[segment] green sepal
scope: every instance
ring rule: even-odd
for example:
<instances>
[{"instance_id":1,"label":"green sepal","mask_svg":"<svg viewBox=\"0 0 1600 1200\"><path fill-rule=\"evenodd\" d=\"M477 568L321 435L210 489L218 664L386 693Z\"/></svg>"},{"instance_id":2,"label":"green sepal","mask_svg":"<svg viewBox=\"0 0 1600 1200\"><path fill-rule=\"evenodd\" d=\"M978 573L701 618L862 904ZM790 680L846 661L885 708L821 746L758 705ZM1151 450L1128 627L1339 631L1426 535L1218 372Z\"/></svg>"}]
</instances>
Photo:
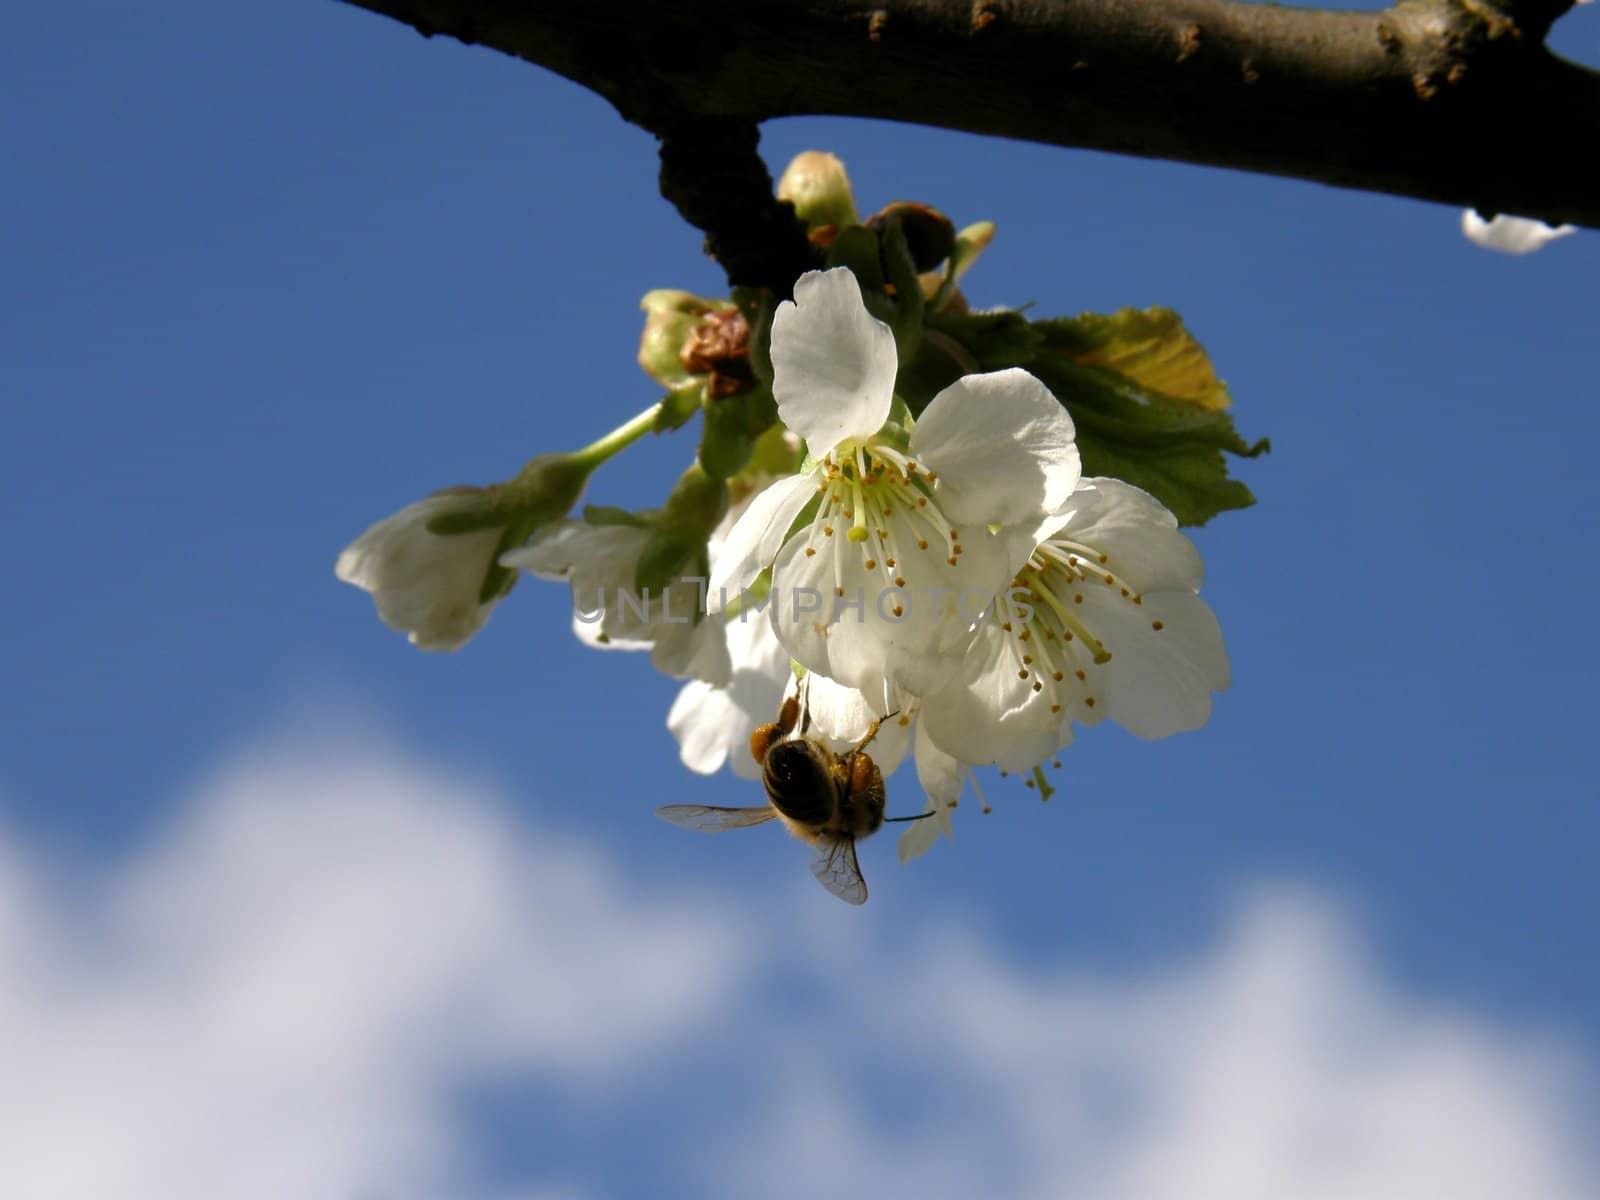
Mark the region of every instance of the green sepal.
<instances>
[{"instance_id":1,"label":"green sepal","mask_svg":"<svg viewBox=\"0 0 1600 1200\"><path fill-rule=\"evenodd\" d=\"M861 225L853 225L840 230L833 243L828 249L826 262L829 269L841 266L848 267L855 276L864 294L884 291L885 282L880 262L880 248L878 236L872 231Z\"/></svg>"},{"instance_id":2,"label":"green sepal","mask_svg":"<svg viewBox=\"0 0 1600 1200\"><path fill-rule=\"evenodd\" d=\"M502 566L499 561L490 564L480 589L478 601L480 605L486 605L508 594L516 584L519 574L516 570Z\"/></svg>"},{"instance_id":3,"label":"green sepal","mask_svg":"<svg viewBox=\"0 0 1600 1200\"><path fill-rule=\"evenodd\" d=\"M688 422L705 402L706 388L704 378L696 378L689 382L671 391L663 399L657 413L652 432L659 434L678 429Z\"/></svg>"},{"instance_id":4,"label":"green sepal","mask_svg":"<svg viewBox=\"0 0 1600 1200\"><path fill-rule=\"evenodd\" d=\"M697 574L705 578L706 571L685 571L697 548L697 543L691 538L675 533L662 533L647 543L636 564L633 584L634 590L643 595L648 588L651 595L658 596L673 582L686 574ZM703 541L698 544L698 549L704 554L705 546Z\"/></svg>"},{"instance_id":5,"label":"green sepal","mask_svg":"<svg viewBox=\"0 0 1600 1200\"><path fill-rule=\"evenodd\" d=\"M787 435L787 430L780 424L774 423L756 439L748 468L752 472L777 477L793 474L799 470L803 453L792 445Z\"/></svg>"},{"instance_id":6,"label":"green sepal","mask_svg":"<svg viewBox=\"0 0 1600 1200\"><path fill-rule=\"evenodd\" d=\"M1252 444L1240 437L1228 413L1176 402L1142 387L1134 380L1104 368L1082 366L1050 354L1040 354L1028 368L1050 388L1073 416L1085 475L1112 475L1147 491L1172 511L1182 525L1201 525L1221 511L1248 507L1256 501L1245 484L1230 478L1224 452L1252 459L1271 448L1266 438Z\"/></svg>"},{"instance_id":7,"label":"green sepal","mask_svg":"<svg viewBox=\"0 0 1600 1200\"><path fill-rule=\"evenodd\" d=\"M890 410L883 426L873 440L884 443L903 453L908 452L910 433L914 422L910 407L902 397L897 394L892 398Z\"/></svg>"},{"instance_id":8,"label":"green sepal","mask_svg":"<svg viewBox=\"0 0 1600 1200\"><path fill-rule=\"evenodd\" d=\"M502 536L480 587L478 602L483 606L509 594L520 576L519 571L501 565L499 559L501 555L526 543L538 526L525 518L514 521L508 526Z\"/></svg>"},{"instance_id":9,"label":"green sepal","mask_svg":"<svg viewBox=\"0 0 1600 1200\"><path fill-rule=\"evenodd\" d=\"M894 290L894 308L891 326L895 338L898 361L907 361L914 358L921 338L924 313L924 301L916 263L913 259L901 218L895 217L888 222L880 237L883 262L888 281Z\"/></svg>"},{"instance_id":10,"label":"green sepal","mask_svg":"<svg viewBox=\"0 0 1600 1200\"><path fill-rule=\"evenodd\" d=\"M697 456L700 465L710 477L726 480L737 474L747 466L752 456L755 440L750 434L738 405L719 404L707 405Z\"/></svg>"},{"instance_id":11,"label":"green sepal","mask_svg":"<svg viewBox=\"0 0 1600 1200\"><path fill-rule=\"evenodd\" d=\"M599 527L610 526L648 527L649 522L634 512L614 506L586 505L582 513L583 521L587 524Z\"/></svg>"},{"instance_id":12,"label":"green sepal","mask_svg":"<svg viewBox=\"0 0 1600 1200\"><path fill-rule=\"evenodd\" d=\"M425 526L428 532L438 536L453 536L477 532L506 525L515 515L498 486L483 488L466 486L443 489L432 494L431 498L446 495L452 496L456 506L447 512L437 514L428 520Z\"/></svg>"},{"instance_id":13,"label":"green sepal","mask_svg":"<svg viewBox=\"0 0 1600 1200\"><path fill-rule=\"evenodd\" d=\"M750 462L756 441L777 422L776 403L768 386L760 383L746 391L707 401L704 407L704 420L698 454L701 467L714 478L727 479L743 470Z\"/></svg>"},{"instance_id":14,"label":"green sepal","mask_svg":"<svg viewBox=\"0 0 1600 1200\"><path fill-rule=\"evenodd\" d=\"M676 482L663 507L654 514L651 523L662 530L684 532L691 542L697 541L703 544L727 511L728 497L726 483L720 478L714 477L697 465L690 465Z\"/></svg>"},{"instance_id":15,"label":"green sepal","mask_svg":"<svg viewBox=\"0 0 1600 1200\"><path fill-rule=\"evenodd\" d=\"M773 377L770 349L771 324L774 307L772 293L766 289L743 286L732 289L731 299L744 317L750 331L749 360L751 371L758 381L770 387Z\"/></svg>"}]
</instances>

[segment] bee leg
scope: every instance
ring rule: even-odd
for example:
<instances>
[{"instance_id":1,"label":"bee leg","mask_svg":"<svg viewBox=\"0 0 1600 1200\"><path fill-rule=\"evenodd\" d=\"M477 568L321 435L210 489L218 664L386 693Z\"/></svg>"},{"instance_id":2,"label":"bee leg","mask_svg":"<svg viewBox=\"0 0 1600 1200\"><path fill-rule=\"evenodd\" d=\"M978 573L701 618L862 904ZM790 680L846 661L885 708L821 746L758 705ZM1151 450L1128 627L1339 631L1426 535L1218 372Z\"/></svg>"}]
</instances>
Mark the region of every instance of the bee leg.
<instances>
[{"instance_id":1,"label":"bee leg","mask_svg":"<svg viewBox=\"0 0 1600 1200\"><path fill-rule=\"evenodd\" d=\"M764 764L767 755L773 745L790 735L793 731L799 715L799 703L796 697L791 696L784 700L776 721L758 727L752 734L750 740L750 751L757 764Z\"/></svg>"},{"instance_id":2,"label":"bee leg","mask_svg":"<svg viewBox=\"0 0 1600 1200\"><path fill-rule=\"evenodd\" d=\"M783 734L787 735L793 731L799 717L800 703L798 696L788 696L783 701L775 724L781 729Z\"/></svg>"},{"instance_id":3,"label":"bee leg","mask_svg":"<svg viewBox=\"0 0 1600 1200\"><path fill-rule=\"evenodd\" d=\"M882 787L881 776L872 759L858 748L850 755L849 774L849 788L851 796L861 796L875 786Z\"/></svg>"},{"instance_id":4,"label":"bee leg","mask_svg":"<svg viewBox=\"0 0 1600 1200\"><path fill-rule=\"evenodd\" d=\"M769 723L758 727L751 735L749 745L752 756L758 764L764 764L768 753L773 745L782 740L786 736L786 732L779 723Z\"/></svg>"},{"instance_id":5,"label":"bee leg","mask_svg":"<svg viewBox=\"0 0 1600 1200\"><path fill-rule=\"evenodd\" d=\"M883 717L874 720L870 725L863 738L857 743L852 752L854 754L859 754L877 735L883 723L898 715L899 710L895 709Z\"/></svg>"}]
</instances>

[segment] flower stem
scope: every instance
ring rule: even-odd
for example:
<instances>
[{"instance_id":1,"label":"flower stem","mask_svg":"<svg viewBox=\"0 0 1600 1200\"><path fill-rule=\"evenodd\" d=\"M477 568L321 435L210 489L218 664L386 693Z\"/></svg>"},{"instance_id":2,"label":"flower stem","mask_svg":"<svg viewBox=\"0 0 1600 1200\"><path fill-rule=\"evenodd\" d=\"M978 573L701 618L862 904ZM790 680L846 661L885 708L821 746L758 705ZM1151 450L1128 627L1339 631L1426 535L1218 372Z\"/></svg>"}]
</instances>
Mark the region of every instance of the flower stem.
<instances>
[{"instance_id":1,"label":"flower stem","mask_svg":"<svg viewBox=\"0 0 1600 1200\"><path fill-rule=\"evenodd\" d=\"M568 457L576 465L590 472L653 429L662 406L658 402L582 449L572 452Z\"/></svg>"}]
</instances>

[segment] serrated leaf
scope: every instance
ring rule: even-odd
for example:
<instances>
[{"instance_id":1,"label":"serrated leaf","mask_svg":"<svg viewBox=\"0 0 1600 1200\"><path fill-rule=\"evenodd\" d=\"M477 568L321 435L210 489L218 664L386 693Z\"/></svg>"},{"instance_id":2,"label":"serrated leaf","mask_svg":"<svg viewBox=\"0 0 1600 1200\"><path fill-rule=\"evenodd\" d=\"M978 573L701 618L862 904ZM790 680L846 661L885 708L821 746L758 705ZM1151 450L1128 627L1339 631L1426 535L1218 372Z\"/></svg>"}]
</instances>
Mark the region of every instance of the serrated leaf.
<instances>
[{"instance_id":1,"label":"serrated leaf","mask_svg":"<svg viewBox=\"0 0 1600 1200\"><path fill-rule=\"evenodd\" d=\"M1227 408L1232 403L1225 384L1217 378L1209 357L1172 309L1156 306L1141 311L1127 307L1112 314L1087 314L1037 323L1049 349L1081 365L1112 370L1130 378L1148 390L1179 404L1187 404L1213 411Z\"/></svg>"},{"instance_id":2,"label":"serrated leaf","mask_svg":"<svg viewBox=\"0 0 1600 1200\"><path fill-rule=\"evenodd\" d=\"M1028 366L1060 399L1074 419L1085 475L1111 475L1148 491L1171 510L1182 525L1200 525L1221 511L1249 507L1255 499L1245 484L1229 478L1224 452L1252 458L1270 449L1266 439L1250 444L1240 437L1228 413L1170 399L1118 372L1079 364L1053 354L1040 354Z\"/></svg>"}]
</instances>

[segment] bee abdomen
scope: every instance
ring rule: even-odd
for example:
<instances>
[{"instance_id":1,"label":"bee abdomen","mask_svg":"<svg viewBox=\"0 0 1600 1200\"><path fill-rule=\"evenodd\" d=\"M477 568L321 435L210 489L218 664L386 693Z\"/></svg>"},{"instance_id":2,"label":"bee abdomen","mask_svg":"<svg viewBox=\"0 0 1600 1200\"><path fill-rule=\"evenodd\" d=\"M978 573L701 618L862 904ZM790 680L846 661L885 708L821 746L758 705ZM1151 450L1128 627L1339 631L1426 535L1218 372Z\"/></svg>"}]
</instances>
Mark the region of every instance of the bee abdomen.
<instances>
[{"instance_id":1,"label":"bee abdomen","mask_svg":"<svg viewBox=\"0 0 1600 1200\"><path fill-rule=\"evenodd\" d=\"M764 763L763 780L768 799L778 812L792 821L821 826L833 819L837 806L836 786L820 749L806 739L779 742L770 748Z\"/></svg>"}]
</instances>

